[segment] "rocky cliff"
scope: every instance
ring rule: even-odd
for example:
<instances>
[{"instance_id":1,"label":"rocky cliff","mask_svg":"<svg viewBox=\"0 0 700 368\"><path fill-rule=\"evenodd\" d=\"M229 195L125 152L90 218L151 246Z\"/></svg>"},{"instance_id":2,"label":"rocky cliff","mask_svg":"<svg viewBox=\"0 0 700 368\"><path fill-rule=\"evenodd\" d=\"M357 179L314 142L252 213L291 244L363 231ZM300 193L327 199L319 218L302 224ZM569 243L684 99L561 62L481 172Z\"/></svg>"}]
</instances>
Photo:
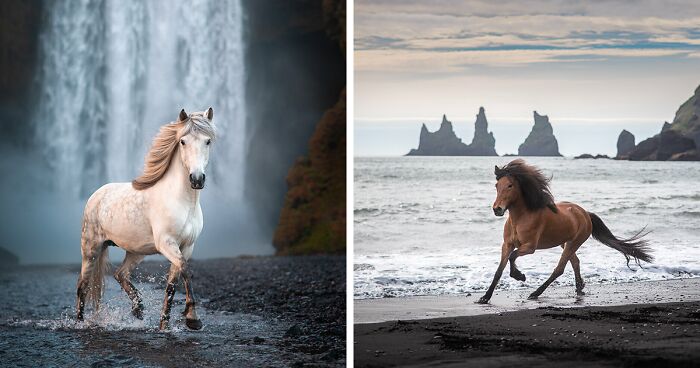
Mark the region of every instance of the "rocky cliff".
<instances>
[{"instance_id":1,"label":"rocky cliff","mask_svg":"<svg viewBox=\"0 0 700 368\"><path fill-rule=\"evenodd\" d=\"M495 139L492 132L488 132L488 123L485 114L484 108L480 107L479 112L476 117L475 126L475 132L472 142L468 145L464 143L455 134L452 123L443 115L441 126L436 132L429 132L425 124L422 125L419 140L419 147L410 151L406 156L497 156L495 149Z\"/></svg>"},{"instance_id":2,"label":"rocky cliff","mask_svg":"<svg viewBox=\"0 0 700 368\"><path fill-rule=\"evenodd\" d=\"M665 122L660 133L639 143L629 152L628 157L631 160L700 160L700 86L694 90L694 95L684 102L677 111L672 123Z\"/></svg>"},{"instance_id":3,"label":"rocky cliff","mask_svg":"<svg viewBox=\"0 0 700 368\"><path fill-rule=\"evenodd\" d=\"M631 151L635 148L635 138L633 134L628 131L623 129L618 137L617 144L617 152L616 159L626 159Z\"/></svg>"},{"instance_id":4,"label":"rocky cliff","mask_svg":"<svg viewBox=\"0 0 700 368\"><path fill-rule=\"evenodd\" d=\"M524 143L519 146L518 153L519 156L561 156L558 150L558 143L553 133L553 128L549 121L548 116L544 115L540 115L534 110L534 125L530 133L524 142Z\"/></svg>"},{"instance_id":5,"label":"rocky cliff","mask_svg":"<svg viewBox=\"0 0 700 368\"><path fill-rule=\"evenodd\" d=\"M288 189L274 234L273 241L277 254L345 253L346 245L346 94L343 88L335 105L326 111L318 122L308 144L308 155L297 159L289 171L286 180ZM341 53L345 53L345 0L323 0L321 6L325 37L332 41ZM344 81L345 73L339 75ZM281 5L287 2L276 2ZM318 2L312 2L315 7ZM279 130L276 136L281 136Z\"/></svg>"}]
</instances>

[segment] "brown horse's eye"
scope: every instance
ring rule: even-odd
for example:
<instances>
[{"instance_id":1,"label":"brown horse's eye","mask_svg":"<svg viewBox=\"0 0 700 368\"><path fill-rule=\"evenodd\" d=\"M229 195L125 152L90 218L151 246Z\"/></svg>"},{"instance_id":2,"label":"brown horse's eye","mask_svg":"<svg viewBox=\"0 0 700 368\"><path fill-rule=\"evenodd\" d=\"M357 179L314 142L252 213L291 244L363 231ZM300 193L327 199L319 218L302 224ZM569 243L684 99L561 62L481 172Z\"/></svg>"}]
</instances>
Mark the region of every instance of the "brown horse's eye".
<instances>
[{"instance_id":1,"label":"brown horse's eye","mask_svg":"<svg viewBox=\"0 0 700 368\"><path fill-rule=\"evenodd\" d=\"M209 139L206 141L206 145L210 145L211 141L211 139Z\"/></svg>"},{"instance_id":2,"label":"brown horse's eye","mask_svg":"<svg viewBox=\"0 0 700 368\"><path fill-rule=\"evenodd\" d=\"M185 143L184 139L182 139L181 138L180 143L183 147L185 144Z\"/></svg>"},{"instance_id":3,"label":"brown horse's eye","mask_svg":"<svg viewBox=\"0 0 700 368\"><path fill-rule=\"evenodd\" d=\"M512 188L513 186L514 185L510 184L509 183L508 188Z\"/></svg>"}]
</instances>

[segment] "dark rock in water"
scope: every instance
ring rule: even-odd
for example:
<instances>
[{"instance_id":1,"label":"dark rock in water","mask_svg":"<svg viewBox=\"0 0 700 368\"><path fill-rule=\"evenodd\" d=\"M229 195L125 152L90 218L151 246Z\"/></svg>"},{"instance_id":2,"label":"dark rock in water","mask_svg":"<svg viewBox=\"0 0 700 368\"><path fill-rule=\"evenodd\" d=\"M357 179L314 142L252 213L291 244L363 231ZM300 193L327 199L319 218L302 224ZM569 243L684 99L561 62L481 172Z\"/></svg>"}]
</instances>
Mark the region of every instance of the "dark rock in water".
<instances>
[{"instance_id":1,"label":"dark rock in water","mask_svg":"<svg viewBox=\"0 0 700 368\"><path fill-rule=\"evenodd\" d=\"M13 268L19 265L19 258L14 254L4 248L0 247L0 268L2 269Z\"/></svg>"},{"instance_id":2,"label":"dark rock in water","mask_svg":"<svg viewBox=\"0 0 700 368\"><path fill-rule=\"evenodd\" d=\"M544 115L540 115L534 110L534 125L530 133L524 142L524 143L519 146L518 153L519 156L561 156L558 150L558 143L553 133L553 128L549 121L548 116Z\"/></svg>"},{"instance_id":3,"label":"dark rock in water","mask_svg":"<svg viewBox=\"0 0 700 368\"><path fill-rule=\"evenodd\" d=\"M492 132L488 132L488 123L485 114L485 110L481 106L477 115L475 123L475 131L473 139L469 147L470 151L470 155L479 156L497 156L495 149L495 139Z\"/></svg>"},{"instance_id":4,"label":"dark rock in water","mask_svg":"<svg viewBox=\"0 0 700 368\"><path fill-rule=\"evenodd\" d=\"M696 160L697 155L697 151L700 147L700 85L691 97L679 107L672 123L665 122L660 133L652 137L641 142L629 152L628 157L631 160Z\"/></svg>"},{"instance_id":5,"label":"dark rock in water","mask_svg":"<svg viewBox=\"0 0 700 368\"><path fill-rule=\"evenodd\" d=\"M483 106L481 107L475 121L475 131L473 141L468 145L463 143L461 139L457 137L454 131L452 123L443 115L441 126L436 132L429 132L425 124L422 124L419 141L419 147L410 151L406 156L497 156L495 149L495 139L492 132L488 132L488 124Z\"/></svg>"},{"instance_id":6,"label":"dark rock in water","mask_svg":"<svg viewBox=\"0 0 700 368\"><path fill-rule=\"evenodd\" d=\"M626 158L629 153L635 148L635 138L633 134L628 131L623 129L618 137L617 144L617 153L616 158Z\"/></svg>"},{"instance_id":7,"label":"dark rock in water","mask_svg":"<svg viewBox=\"0 0 700 368\"><path fill-rule=\"evenodd\" d=\"M629 155L629 160L640 161L662 161L670 159L673 155L690 151L695 150L695 144L692 139L684 136L676 130L670 129L665 129L659 134L643 141L632 150Z\"/></svg>"},{"instance_id":8,"label":"dark rock in water","mask_svg":"<svg viewBox=\"0 0 700 368\"><path fill-rule=\"evenodd\" d=\"M610 157L606 155L602 154L593 155L589 154L584 154L574 157L574 159L610 159Z\"/></svg>"},{"instance_id":9,"label":"dark rock in water","mask_svg":"<svg viewBox=\"0 0 700 368\"><path fill-rule=\"evenodd\" d=\"M502 155L505 157L514 157L518 156L517 154L509 153Z\"/></svg>"}]
</instances>

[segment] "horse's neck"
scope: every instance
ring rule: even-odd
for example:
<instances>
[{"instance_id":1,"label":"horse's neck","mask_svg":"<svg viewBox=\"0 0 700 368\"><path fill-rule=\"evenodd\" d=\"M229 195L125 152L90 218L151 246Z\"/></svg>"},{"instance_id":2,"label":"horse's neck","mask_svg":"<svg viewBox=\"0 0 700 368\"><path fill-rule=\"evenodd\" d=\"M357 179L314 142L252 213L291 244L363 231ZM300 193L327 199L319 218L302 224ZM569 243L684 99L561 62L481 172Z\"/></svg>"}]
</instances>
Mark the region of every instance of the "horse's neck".
<instances>
[{"instance_id":1,"label":"horse's neck","mask_svg":"<svg viewBox=\"0 0 700 368\"><path fill-rule=\"evenodd\" d=\"M163 177L158 183L160 190L166 195L169 200L178 200L184 203L194 206L199 205L199 191L192 188L189 179L189 175L180 159L180 156L176 151L166 172Z\"/></svg>"},{"instance_id":2,"label":"horse's neck","mask_svg":"<svg viewBox=\"0 0 700 368\"><path fill-rule=\"evenodd\" d=\"M519 198L516 202L510 205L508 209L511 222L514 227L526 216L527 216L529 211L526 206L522 198Z\"/></svg>"}]
</instances>

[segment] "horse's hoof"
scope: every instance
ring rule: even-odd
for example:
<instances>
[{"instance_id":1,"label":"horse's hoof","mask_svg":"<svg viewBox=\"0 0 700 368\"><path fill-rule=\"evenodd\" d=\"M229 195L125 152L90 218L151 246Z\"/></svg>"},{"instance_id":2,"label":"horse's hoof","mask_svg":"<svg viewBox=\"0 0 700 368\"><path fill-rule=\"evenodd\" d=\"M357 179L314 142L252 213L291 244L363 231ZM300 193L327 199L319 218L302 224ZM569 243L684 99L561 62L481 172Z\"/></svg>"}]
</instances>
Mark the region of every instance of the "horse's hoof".
<instances>
[{"instance_id":1,"label":"horse's hoof","mask_svg":"<svg viewBox=\"0 0 700 368\"><path fill-rule=\"evenodd\" d=\"M186 319L186 325L189 329L196 330L200 330L203 326L201 320L197 319Z\"/></svg>"},{"instance_id":2,"label":"horse's hoof","mask_svg":"<svg viewBox=\"0 0 700 368\"><path fill-rule=\"evenodd\" d=\"M579 296L583 296L586 295L584 291L582 290L576 290L576 294Z\"/></svg>"},{"instance_id":3,"label":"horse's hoof","mask_svg":"<svg viewBox=\"0 0 700 368\"><path fill-rule=\"evenodd\" d=\"M529 295L527 299L530 300L536 300L538 299L538 295L537 295L533 293L534 294Z\"/></svg>"},{"instance_id":4,"label":"horse's hoof","mask_svg":"<svg viewBox=\"0 0 700 368\"><path fill-rule=\"evenodd\" d=\"M140 320L143 320L143 309L141 308L135 308L137 309L132 309L132 315L136 318Z\"/></svg>"},{"instance_id":5,"label":"horse's hoof","mask_svg":"<svg viewBox=\"0 0 700 368\"><path fill-rule=\"evenodd\" d=\"M167 330L169 326L167 325L169 325L168 321L161 321L159 325L159 330L162 331Z\"/></svg>"},{"instance_id":6,"label":"horse's hoof","mask_svg":"<svg viewBox=\"0 0 700 368\"><path fill-rule=\"evenodd\" d=\"M511 273L510 276L515 279L519 281L523 282L526 280L526 276L522 273Z\"/></svg>"},{"instance_id":7,"label":"horse's hoof","mask_svg":"<svg viewBox=\"0 0 700 368\"><path fill-rule=\"evenodd\" d=\"M475 302L478 304L488 304L490 299L485 296L483 296L477 301Z\"/></svg>"}]
</instances>

